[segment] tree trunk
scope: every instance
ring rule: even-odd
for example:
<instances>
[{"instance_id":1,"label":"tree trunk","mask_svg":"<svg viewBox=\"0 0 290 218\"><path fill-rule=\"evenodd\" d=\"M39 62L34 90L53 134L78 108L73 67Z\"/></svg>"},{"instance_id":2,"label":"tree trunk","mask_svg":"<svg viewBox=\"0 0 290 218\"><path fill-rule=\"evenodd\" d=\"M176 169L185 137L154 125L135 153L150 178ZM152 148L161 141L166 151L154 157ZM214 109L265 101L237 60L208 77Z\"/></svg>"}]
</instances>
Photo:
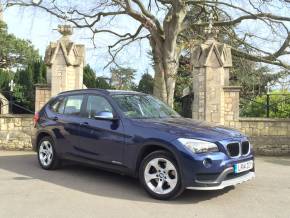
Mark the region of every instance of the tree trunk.
<instances>
[{"instance_id":1,"label":"tree trunk","mask_svg":"<svg viewBox=\"0 0 290 218\"><path fill-rule=\"evenodd\" d=\"M179 64L179 52L175 48L172 53L166 45L162 39L156 40L151 39L151 43L153 58L155 74L154 78L154 82L153 95L161 100L167 104L171 107L173 107L174 99L174 94L176 81L176 77Z\"/></svg>"},{"instance_id":2,"label":"tree trunk","mask_svg":"<svg viewBox=\"0 0 290 218\"><path fill-rule=\"evenodd\" d=\"M153 54L155 74L153 94L173 108L174 100L174 95L176 80L177 72L179 64L179 55L181 50L177 44L177 38L182 28L182 24L186 14L186 9L185 5L183 1L174 1L173 5L166 16L163 23L164 33L161 35L155 34L155 31L151 32L151 38L150 42Z\"/></svg>"}]
</instances>

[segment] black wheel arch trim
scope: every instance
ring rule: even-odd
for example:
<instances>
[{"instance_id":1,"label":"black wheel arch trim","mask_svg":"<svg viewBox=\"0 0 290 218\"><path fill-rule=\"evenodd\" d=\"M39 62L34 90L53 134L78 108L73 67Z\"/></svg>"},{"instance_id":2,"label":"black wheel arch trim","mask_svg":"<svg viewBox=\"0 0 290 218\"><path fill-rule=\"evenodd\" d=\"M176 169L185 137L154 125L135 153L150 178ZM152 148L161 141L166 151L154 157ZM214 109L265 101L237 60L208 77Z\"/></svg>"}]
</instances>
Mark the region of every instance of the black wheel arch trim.
<instances>
[{"instance_id":1,"label":"black wheel arch trim","mask_svg":"<svg viewBox=\"0 0 290 218\"><path fill-rule=\"evenodd\" d=\"M56 140L56 139L54 135L50 132L46 130L42 130L38 132L37 133L37 134L35 138L35 143L33 144L35 144L33 148L34 151L37 151L38 146L40 139L41 141L40 135L44 134L45 136L42 137L50 137L53 141L54 145Z\"/></svg>"},{"instance_id":2,"label":"black wheel arch trim","mask_svg":"<svg viewBox=\"0 0 290 218\"><path fill-rule=\"evenodd\" d=\"M138 153L135 166L136 166L135 173L137 177L140 165L143 159L144 158L149 154L155 151L159 150L163 150L167 151L172 155L174 159L177 163L180 174L181 174L183 173L181 169L180 170L181 162L179 158L176 154L178 151L173 145L165 143L157 142L149 142L143 145L142 146ZM150 150L150 147L155 148L146 155L145 156L143 155L147 153L146 150ZM182 175L180 176L183 177Z\"/></svg>"}]
</instances>

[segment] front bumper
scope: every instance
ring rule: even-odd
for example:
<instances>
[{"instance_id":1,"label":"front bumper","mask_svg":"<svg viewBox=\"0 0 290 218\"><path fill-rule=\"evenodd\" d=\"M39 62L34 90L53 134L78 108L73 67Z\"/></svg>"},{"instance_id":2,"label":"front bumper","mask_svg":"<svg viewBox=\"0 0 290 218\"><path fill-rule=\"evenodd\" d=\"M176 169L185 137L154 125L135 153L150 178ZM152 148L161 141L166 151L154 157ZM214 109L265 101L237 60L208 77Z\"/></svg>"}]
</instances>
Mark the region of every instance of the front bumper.
<instances>
[{"instance_id":1,"label":"front bumper","mask_svg":"<svg viewBox=\"0 0 290 218\"><path fill-rule=\"evenodd\" d=\"M229 186L234 186L241 183L248 181L254 178L255 176L255 172L253 171L249 171L244 173L238 174L233 174L234 170L233 167L231 167L226 169L220 174L216 180L212 181L201 181L195 180L195 186L187 187L187 189L196 190L219 190ZM229 178L229 175L233 175L231 176Z\"/></svg>"}]
</instances>

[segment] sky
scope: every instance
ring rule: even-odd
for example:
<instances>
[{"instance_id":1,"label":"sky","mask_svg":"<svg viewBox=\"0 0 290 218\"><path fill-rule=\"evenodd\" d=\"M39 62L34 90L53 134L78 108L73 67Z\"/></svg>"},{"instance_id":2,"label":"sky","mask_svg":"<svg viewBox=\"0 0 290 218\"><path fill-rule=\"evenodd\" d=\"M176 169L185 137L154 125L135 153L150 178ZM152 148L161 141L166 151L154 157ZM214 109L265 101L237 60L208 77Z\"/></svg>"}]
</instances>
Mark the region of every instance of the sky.
<instances>
[{"instance_id":1,"label":"sky","mask_svg":"<svg viewBox=\"0 0 290 218\"><path fill-rule=\"evenodd\" d=\"M60 36L56 29L59 24L64 24L64 22L47 13L40 11L39 9L11 7L4 10L4 20L8 26L8 31L18 37L24 39L31 41L35 48L39 50L40 55L44 56L46 47L51 42L58 40ZM108 34L97 34L95 38L95 43L92 43L91 34L87 29L74 29L74 33L71 38L76 44L84 44L86 47L86 61L96 72L97 76L103 76L110 77L110 67L103 69L110 59L107 48L108 44L113 44L115 41L113 37L108 36ZM149 43L146 39L141 43L135 43L124 50L118 57L118 63L123 67L130 67L137 70L135 82L139 81L143 73L148 70L151 75L153 75L153 71L150 59L147 54L150 49ZM118 24L114 28L125 28L134 31L136 28L136 24L129 20L123 17L118 20Z\"/></svg>"},{"instance_id":2,"label":"sky","mask_svg":"<svg viewBox=\"0 0 290 218\"><path fill-rule=\"evenodd\" d=\"M60 34L55 30L59 24L64 24L64 22L47 13L35 8L26 8L10 7L4 11L4 19L8 26L8 31L21 38L30 40L35 47L39 50L40 55L44 56L45 49L49 42L54 41L60 38ZM86 61L96 72L98 76L110 77L109 68L103 69L110 59L107 49L107 46L114 43L117 39L107 34L96 34L95 41L93 45L91 38L92 34L86 29L75 29L72 39L75 43L85 44L86 48ZM136 43L126 48L118 57L118 62L121 66L133 68L137 70L136 83L140 79L141 75L148 70L151 75L153 75L153 70L151 65L151 61L147 54L150 50L150 46L148 40L143 40L142 43ZM238 34L252 33L258 36L263 40L257 38L247 37L248 42L270 52L277 50L286 35L281 28L281 38L276 35L269 29L263 27L264 23L259 21L253 25L252 21L244 21L239 26L237 30ZM138 27L138 23L133 21L127 16L118 16L118 20L109 24L109 29L125 33L126 30L134 33ZM273 12L278 15L285 16L289 16L290 8L283 7L274 0L268 11ZM235 0L229 0L245 9L252 10L247 1ZM96 1L87 0L80 3L86 5ZM233 17L243 15L239 11L234 11ZM289 55L282 58L289 64L290 60ZM270 66L274 71L277 67ZM287 22L288 28L290 28L290 24ZM266 12L269 9L263 8ZM62 5L64 1L60 1Z\"/></svg>"}]
</instances>

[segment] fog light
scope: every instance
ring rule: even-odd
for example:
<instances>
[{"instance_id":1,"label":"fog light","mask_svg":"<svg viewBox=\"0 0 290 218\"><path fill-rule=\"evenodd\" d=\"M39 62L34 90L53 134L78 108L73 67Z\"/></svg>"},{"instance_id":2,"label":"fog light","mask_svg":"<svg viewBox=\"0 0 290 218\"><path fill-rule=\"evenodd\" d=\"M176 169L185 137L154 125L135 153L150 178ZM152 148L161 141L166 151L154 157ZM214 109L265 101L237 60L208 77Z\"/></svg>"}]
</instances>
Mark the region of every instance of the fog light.
<instances>
[{"instance_id":1,"label":"fog light","mask_svg":"<svg viewBox=\"0 0 290 218\"><path fill-rule=\"evenodd\" d=\"M210 168L212 165L212 160L208 158L207 158L203 160L203 164L206 168Z\"/></svg>"}]
</instances>

